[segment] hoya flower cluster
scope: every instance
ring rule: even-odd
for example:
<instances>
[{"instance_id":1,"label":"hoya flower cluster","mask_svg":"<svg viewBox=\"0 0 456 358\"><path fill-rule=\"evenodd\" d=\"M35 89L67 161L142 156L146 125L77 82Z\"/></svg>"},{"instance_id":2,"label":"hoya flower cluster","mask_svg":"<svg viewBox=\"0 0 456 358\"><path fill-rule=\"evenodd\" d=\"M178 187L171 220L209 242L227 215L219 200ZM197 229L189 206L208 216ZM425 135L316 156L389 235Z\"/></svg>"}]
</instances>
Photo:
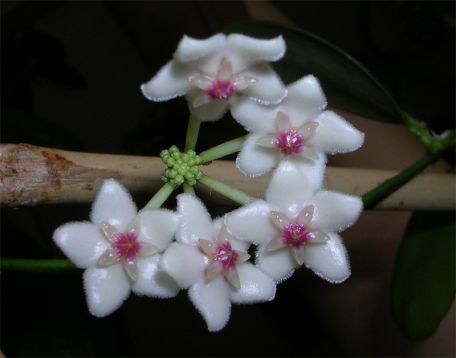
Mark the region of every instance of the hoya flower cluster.
<instances>
[{"instance_id":1,"label":"hoya flower cluster","mask_svg":"<svg viewBox=\"0 0 456 358\"><path fill-rule=\"evenodd\" d=\"M178 194L176 211L148 207L138 212L130 196L120 184L113 180L105 181L94 202L89 222L77 222L64 224L54 232L54 241L78 267L85 269L83 277L90 312L96 316L105 316L117 309L133 290L136 294L162 298L173 297L181 290L188 290L189 298L204 318L210 331L218 331L228 323L232 303L253 303L273 300L277 284L290 277L296 269L305 266L327 281L337 283L349 278L350 268L347 253L339 233L354 223L363 209L360 198L322 189L327 154L344 153L358 149L364 141L364 135L334 112L325 110L327 102L318 80L310 74L286 87L267 62L280 60L286 49L282 37L266 40L256 39L239 34L217 34L203 41L184 36L171 60L148 82L141 87L145 96L152 101L162 101L185 95L192 116L201 122L219 120L229 108L232 115L249 133L236 160L236 166L245 176L256 177L274 170L263 199L258 199L219 218L212 219L203 203L193 194ZM192 186L203 177L200 157L192 150L182 153L174 146L160 154L167 167L161 178L175 188L183 184ZM256 252L253 258L247 252Z\"/></svg>"}]
</instances>

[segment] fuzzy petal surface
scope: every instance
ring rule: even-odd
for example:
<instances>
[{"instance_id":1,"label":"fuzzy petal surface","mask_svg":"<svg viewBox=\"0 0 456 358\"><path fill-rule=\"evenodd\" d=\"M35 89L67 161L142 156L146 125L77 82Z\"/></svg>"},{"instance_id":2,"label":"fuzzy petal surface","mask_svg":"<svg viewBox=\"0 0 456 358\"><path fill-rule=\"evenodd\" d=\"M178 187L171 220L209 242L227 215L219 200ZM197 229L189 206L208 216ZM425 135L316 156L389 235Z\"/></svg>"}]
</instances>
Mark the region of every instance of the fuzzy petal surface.
<instances>
[{"instance_id":1,"label":"fuzzy petal surface","mask_svg":"<svg viewBox=\"0 0 456 358\"><path fill-rule=\"evenodd\" d=\"M239 171L246 176L253 177L260 176L272 170L277 164L281 155L278 150L274 148L266 148L256 144L257 140L262 136L255 134L250 134L246 139L236 160L236 165Z\"/></svg>"},{"instance_id":2,"label":"fuzzy petal surface","mask_svg":"<svg viewBox=\"0 0 456 358\"><path fill-rule=\"evenodd\" d=\"M275 122L278 109L279 111L280 106L265 106L246 97L238 96L232 101L231 112L233 118L241 124L248 131L257 134L266 134L275 132Z\"/></svg>"},{"instance_id":3,"label":"fuzzy petal surface","mask_svg":"<svg viewBox=\"0 0 456 358\"><path fill-rule=\"evenodd\" d=\"M269 106L278 104L287 96L287 90L280 78L272 68L272 67L266 64L260 64L249 68L243 73L244 76L256 78L257 82L251 85L241 92L253 100L261 104Z\"/></svg>"},{"instance_id":4,"label":"fuzzy petal surface","mask_svg":"<svg viewBox=\"0 0 456 358\"><path fill-rule=\"evenodd\" d=\"M140 258L137 259L138 269L139 276L131 289L138 295L144 295L152 297L165 298L175 297L179 290L178 286L174 279L173 279L159 268L159 263L161 256L157 254L150 257Z\"/></svg>"},{"instance_id":5,"label":"fuzzy petal surface","mask_svg":"<svg viewBox=\"0 0 456 358\"><path fill-rule=\"evenodd\" d=\"M189 245L176 243L172 243L163 254L160 261L160 268L175 280L180 288L187 288L192 285L203 277L207 262L206 257L201 253L197 247Z\"/></svg>"},{"instance_id":6,"label":"fuzzy petal surface","mask_svg":"<svg viewBox=\"0 0 456 358\"><path fill-rule=\"evenodd\" d=\"M176 52L174 54L175 59L182 63L198 61L217 52L222 50L226 43L226 37L223 33L219 33L205 39L197 39L184 35L180 41L177 48Z\"/></svg>"},{"instance_id":7,"label":"fuzzy petal surface","mask_svg":"<svg viewBox=\"0 0 456 358\"><path fill-rule=\"evenodd\" d=\"M296 267L296 263L289 249L285 248L274 251L269 252L265 249L267 245L261 245L258 249L256 261L257 266L277 283L282 282L288 278L292 275Z\"/></svg>"},{"instance_id":8,"label":"fuzzy petal surface","mask_svg":"<svg viewBox=\"0 0 456 358\"><path fill-rule=\"evenodd\" d=\"M141 90L143 94L147 99L155 102L166 101L183 95L187 93L191 87L189 80L189 78L194 71L192 68L184 64L179 63L175 60L171 60L160 69L156 75L147 82L141 85Z\"/></svg>"},{"instance_id":9,"label":"fuzzy petal surface","mask_svg":"<svg viewBox=\"0 0 456 358\"><path fill-rule=\"evenodd\" d=\"M272 176L267 188L265 195L266 201L270 204L279 208L284 213L290 217L295 216L300 210L303 204L313 196L315 188L309 184L309 181L305 175L290 161L282 161Z\"/></svg>"},{"instance_id":10,"label":"fuzzy petal surface","mask_svg":"<svg viewBox=\"0 0 456 358\"><path fill-rule=\"evenodd\" d=\"M227 323L229 319L231 311L230 292L229 284L221 277L218 278L208 283L206 283L204 279L197 282L189 289L189 295L190 299L205 320L207 324L209 331L213 332L221 330Z\"/></svg>"},{"instance_id":11,"label":"fuzzy petal surface","mask_svg":"<svg viewBox=\"0 0 456 358\"><path fill-rule=\"evenodd\" d=\"M340 236L332 233L329 236L329 240L324 244L307 245L305 248L304 261L305 266L310 269L316 274L322 278L332 283L340 283L347 279L351 273L348 255L345 247Z\"/></svg>"},{"instance_id":12,"label":"fuzzy petal surface","mask_svg":"<svg viewBox=\"0 0 456 358\"><path fill-rule=\"evenodd\" d=\"M345 153L354 151L361 147L364 141L364 134L351 125L350 123L332 111L326 111L320 114L316 120L319 124L313 136L310 138L309 143L319 150L332 154L337 153Z\"/></svg>"},{"instance_id":13,"label":"fuzzy petal surface","mask_svg":"<svg viewBox=\"0 0 456 358\"><path fill-rule=\"evenodd\" d=\"M92 267L86 270L83 275L84 285L88 306L90 313L97 317L103 317L118 309L123 302L129 295L131 287L129 280L120 264L115 264L106 268L100 268Z\"/></svg>"},{"instance_id":14,"label":"fuzzy petal surface","mask_svg":"<svg viewBox=\"0 0 456 358\"><path fill-rule=\"evenodd\" d=\"M362 200L358 197L336 192L323 190L316 194L312 201L316 208L316 212L312 221L312 228L320 229L326 232L339 232L344 230L355 222L358 218L363 208Z\"/></svg>"},{"instance_id":15,"label":"fuzzy petal surface","mask_svg":"<svg viewBox=\"0 0 456 358\"><path fill-rule=\"evenodd\" d=\"M227 38L227 43L229 58L233 65L235 72L238 72L253 64L261 62L267 62L276 61L282 58L286 50L286 45L281 35L271 39L258 39L240 34L230 34Z\"/></svg>"},{"instance_id":16,"label":"fuzzy petal surface","mask_svg":"<svg viewBox=\"0 0 456 358\"><path fill-rule=\"evenodd\" d=\"M95 265L98 259L110 246L108 242L104 237L99 228L94 224L87 222L71 222L61 226L54 231L53 240L69 259L79 268L86 268Z\"/></svg>"},{"instance_id":17,"label":"fuzzy petal surface","mask_svg":"<svg viewBox=\"0 0 456 358\"><path fill-rule=\"evenodd\" d=\"M250 303L270 301L274 299L276 291L276 285L271 278L261 271L261 270L249 263L245 263L238 266L237 268L240 281L240 286L239 290L231 289L230 297L232 302L237 303Z\"/></svg>"},{"instance_id":18,"label":"fuzzy petal surface","mask_svg":"<svg viewBox=\"0 0 456 358\"><path fill-rule=\"evenodd\" d=\"M317 78L312 75L308 75L293 83L288 86L288 95L281 105L281 111L288 114L292 125L295 126L301 125L305 122L313 119L326 107L327 101L319 82Z\"/></svg>"},{"instance_id":19,"label":"fuzzy petal surface","mask_svg":"<svg viewBox=\"0 0 456 358\"><path fill-rule=\"evenodd\" d=\"M265 244L272 240L277 234L270 217L271 208L265 201L259 200L261 201L256 201L246 206L244 206L226 215L225 220L228 231L238 239L240 240L257 244Z\"/></svg>"},{"instance_id":20,"label":"fuzzy petal surface","mask_svg":"<svg viewBox=\"0 0 456 358\"><path fill-rule=\"evenodd\" d=\"M171 242L177 229L180 219L179 215L169 210L159 209L157 210L144 210L139 213L141 231L139 237L139 241L148 242L158 247L160 251L163 251Z\"/></svg>"},{"instance_id":21,"label":"fuzzy petal surface","mask_svg":"<svg viewBox=\"0 0 456 358\"><path fill-rule=\"evenodd\" d=\"M196 246L199 239L213 240L215 238L216 232L210 216L204 204L198 198L193 195L187 194L181 194L177 196L177 206L179 214L181 214L181 220L176 235L177 241L191 245L195 245Z\"/></svg>"},{"instance_id":22,"label":"fuzzy petal surface","mask_svg":"<svg viewBox=\"0 0 456 358\"><path fill-rule=\"evenodd\" d=\"M137 210L131 196L123 186L113 179L107 179L102 185L93 204L90 216L93 223L100 227L102 222L107 222L116 228L119 232L123 232L125 230L136 214Z\"/></svg>"},{"instance_id":23,"label":"fuzzy petal surface","mask_svg":"<svg viewBox=\"0 0 456 358\"><path fill-rule=\"evenodd\" d=\"M310 189L314 192L321 189L323 185L326 168L327 157L324 153L320 152L318 154L318 159L314 160L310 160L306 158L301 157L297 155L291 157L289 160L299 171L305 178Z\"/></svg>"}]
</instances>

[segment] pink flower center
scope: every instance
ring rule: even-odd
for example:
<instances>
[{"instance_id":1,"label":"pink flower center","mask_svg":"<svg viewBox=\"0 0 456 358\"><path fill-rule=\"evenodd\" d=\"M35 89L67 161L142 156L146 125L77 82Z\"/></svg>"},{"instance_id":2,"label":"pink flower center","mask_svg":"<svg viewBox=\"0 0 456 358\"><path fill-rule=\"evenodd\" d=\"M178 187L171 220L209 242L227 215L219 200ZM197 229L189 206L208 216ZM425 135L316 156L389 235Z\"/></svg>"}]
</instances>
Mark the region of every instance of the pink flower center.
<instances>
[{"instance_id":1,"label":"pink flower center","mask_svg":"<svg viewBox=\"0 0 456 358\"><path fill-rule=\"evenodd\" d=\"M276 138L275 143L276 148L280 149L282 153L286 156L293 154L299 153L302 151L304 142L303 136L295 129L289 129L288 131L280 132L278 137Z\"/></svg>"},{"instance_id":2,"label":"pink flower center","mask_svg":"<svg viewBox=\"0 0 456 358\"><path fill-rule=\"evenodd\" d=\"M227 100L228 99L233 95L236 90L236 86L233 82L229 81L221 81L217 80L212 83L212 85L208 92L209 96L213 99Z\"/></svg>"},{"instance_id":3,"label":"pink flower center","mask_svg":"<svg viewBox=\"0 0 456 358\"><path fill-rule=\"evenodd\" d=\"M283 243L288 246L290 246L297 250L298 250L304 245L311 239L310 233L304 225L299 223L294 223L286 226L283 232Z\"/></svg>"},{"instance_id":4,"label":"pink flower center","mask_svg":"<svg viewBox=\"0 0 456 358\"><path fill-rule=\"evenodd\" d=\"M120 234L115 241L113 246L120 258L127 261L135 259L141 249L141 244L138 242L136 234L132 232L129 232L124 234Z\"/></svg>"},{"instance_id":5,"label":"pink flower center","mask_svg":"<svg viewBox=\"0 0 456 358\"><path fill-rule=\"evenodd\" d=\"M226 241L216 246L214 253L214 260L218 262L225 270L230 270L235 268L239 255L232 249L231 244L227 241Z\"/></svg>"}]
</instances>

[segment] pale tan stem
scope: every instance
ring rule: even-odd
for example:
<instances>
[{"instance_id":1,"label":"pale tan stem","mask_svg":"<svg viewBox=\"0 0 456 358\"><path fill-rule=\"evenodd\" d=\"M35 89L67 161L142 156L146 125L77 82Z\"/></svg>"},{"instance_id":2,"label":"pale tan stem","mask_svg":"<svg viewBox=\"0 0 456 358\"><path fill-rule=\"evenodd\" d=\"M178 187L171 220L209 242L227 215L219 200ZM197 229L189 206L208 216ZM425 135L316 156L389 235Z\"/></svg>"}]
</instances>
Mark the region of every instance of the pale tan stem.
<instances>
[{"instance_id":1,"label":"pale tan stem","mask_svg":"<svg viewBox=\"0 0 456 358\"><path fill-rule=\"evenodd\" d=\"M144 191L152 194L164 184L159 177L165 168L159 157L149 157L72 152L20 144L1 144L0 149L0 203L7 206L17 206L49 203L88 202L92 200L104 179L113 178L120 181L132 192ZM403 187L380 204L377 208L386 209L413 210L455 210L454 194L455 184L455 176L451 174L422 174ZM395 171L331 167L327 169L325 188L360 196L386 179L395 175ZM262 197L270 175L252 179L240 174L233 163L228 161L214 161L211 165L201 168L205 174L243 191L254 197ZM231 202L219 194L210 192L207 188L197 184L198 192L209 202L226 204Z\"/></svg>"}]
</instances>

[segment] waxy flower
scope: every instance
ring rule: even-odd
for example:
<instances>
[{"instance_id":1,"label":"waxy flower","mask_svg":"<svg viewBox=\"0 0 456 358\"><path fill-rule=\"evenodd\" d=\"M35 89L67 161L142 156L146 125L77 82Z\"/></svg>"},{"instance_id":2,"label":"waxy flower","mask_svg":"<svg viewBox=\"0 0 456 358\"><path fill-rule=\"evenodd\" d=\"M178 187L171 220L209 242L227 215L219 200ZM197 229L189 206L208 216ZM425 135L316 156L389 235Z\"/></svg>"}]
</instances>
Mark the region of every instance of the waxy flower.
<instances>
[{"instance_id":1,"label":"waxy flower","mask_svg":"<svg viewBox=\"0 0 456 358\"><path fill-rule=\"evenodd\" d=\"M286 89L279 78L267 63L281 59L285 52L285 43L281 36L267 40L257 39L240 34L232 34L228 36L220 33L206 39L200 40L185 36L181 40L173 57L151 80L141 86L142 91L146 98L153 101L165 101L185 94L191 111L196 118L202 121L213 121L221 118L225 113L235 98L244 97L266 105L278 104L286 95Z\"/></svg>"},{"instance_id":2,"label":"waxy flower","mask_svg":"<svg viewBox=\"0 0 456 358\"><path fill-rule=\"evenodd\" d=\"M181 288L189 288L189 295L190 299L204 318L210 331L217 331L223 328L229 320L231 308L231 303L250 303L268 301L274 299L276 288L274 282L264 273L247 261L250 256L246 253L250 243L240 241L233 238L228 234L221 220L212 221L205 207L200 200L191 195L182 194L177 197L178 205L178 211L181 215L181 221L176 234L177 242L171 244L162 256L160 267L167 273L174 278Z\"/></svg>"},{"instance_id":3,"label":"waxy flower","mask_svg":"<svg viewBox=\"0 0 456 358\"><path fill-rule=\"evenodd\" d=\"M241 123L251 133L247 138L239 154L236 162L239 170L247 176L255 176L262 175L274 168L282 160L291 161L305 172L314 171L313 175L321 180L314 187L320 187L324 171L326 158L324 153L346 153L358 149L363 143L364 135L349 123L332 111L322 111L326 106L326 99L318 81L314 76L309 75L288 86L288 95L285 100L275 107L265 107L253 102L239 99L232 111L233 117Z\"/></svg>"},{"instance_id":4,"label":"waxy flower","mask_svg":"<svg viewBox=\"0 0 456 358\"><path fill-rule=\"evenodd\" d=\"M165 298L175 296L179 290L174 280L157 268L163 250L170 244L179 221L178 214L165 210L144 210L138 213L129 193L120 184L113 180L105 180L93 204L90 216L92 222L71 222L63 225L56 229L53 236L54 241L77 267L86 269L83 275L85 289L89 310L94 315L100 317L105 316L117 309L128 296L131 290L137 294Z\"/></svg>"},{"instance_id":5,"label":"waxy flower","mask_svg":"<svg viewBox=\"0 0 456 358\"><path fill-rule=\"evenodd\" d=\"M314 195L306 186L302 179L302 175L296 167L289 163L280 167L274 174L268 186L265 197L266 201L258 201L234 211L226 216L225 223L229 233L239 239L254 242L259 245L255 264L277 282L283 281L293 273L294 269L304 265L326 280L335 283L342 282L350 276L350 268L347 253L341 237L337 234L350 226L356 221L362 211L362 201L357 197L325 190L319 191Z\"/></svg>"}]
</instances>

